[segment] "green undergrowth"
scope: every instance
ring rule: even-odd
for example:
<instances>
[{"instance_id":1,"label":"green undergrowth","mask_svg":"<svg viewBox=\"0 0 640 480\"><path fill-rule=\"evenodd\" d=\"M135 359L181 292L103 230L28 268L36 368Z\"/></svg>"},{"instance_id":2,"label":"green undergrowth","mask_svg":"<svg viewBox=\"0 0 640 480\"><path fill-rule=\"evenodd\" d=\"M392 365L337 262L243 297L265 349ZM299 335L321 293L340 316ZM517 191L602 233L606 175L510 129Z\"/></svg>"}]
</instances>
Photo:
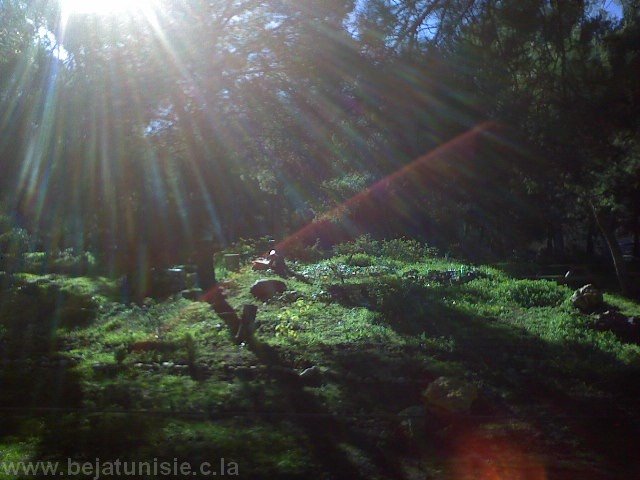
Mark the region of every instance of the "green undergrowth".
<instances>
[{"instance_id":1,"label":"green undergrowth","mask_svg":"<svg viewBox=\"0 0 640 480\"><path fill-rule=\"evenodd\" d=\"M288 261L293 274L286 278L245 266L238 272L226 272L221 287L230 305L239 313L245 304L258 305L254 343L237 343L225 322L207 303L178 298L127 305L118 302L118 283L109 279L58 275L18 274L5 282L0 304L1 406L15 412L0 421L0 460L120 458L180 458L192 462L226 459L237 462L244 478L328 478L343 470L379 478L392 478L379 459L381 452L396 463L447 478L447 462L433 453L457 434L449 427L422 440L398 440L397 413L423 402L421 394L432 380L443 375L463 378L478 387L480 398L474 405L475 428L508 437L569 470L590 457L600 470L617 462L614 450L627 432L606 422L584 417L578 430L568 419L590 411L626 418L624 426L637 421L633 408L640 378L640 348L613 333L594 329L595 317L579 313L570 303L571 289L553 282L514 279L499 269L457 262L413 241L378 242L365 238L341 247L313 263ZM250 294L251 286L260 279L281 279L287 291L263 303ZM640 315L639 304L608 293L606 302L627 316ZM510 424L524 425L536 438L511 438ZM298 381L298 373L315 366L321 380Z\"/></svg>"}]
</instances>

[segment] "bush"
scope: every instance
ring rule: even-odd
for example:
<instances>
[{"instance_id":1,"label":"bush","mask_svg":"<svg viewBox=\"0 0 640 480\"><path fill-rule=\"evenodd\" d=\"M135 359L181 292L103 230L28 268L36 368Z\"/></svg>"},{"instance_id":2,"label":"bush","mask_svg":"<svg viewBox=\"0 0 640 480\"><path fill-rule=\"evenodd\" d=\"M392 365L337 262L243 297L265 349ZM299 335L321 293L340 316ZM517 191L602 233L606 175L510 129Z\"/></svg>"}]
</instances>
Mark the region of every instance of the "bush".
<instances>
[{"instance_id":1,"label":"bush","mask_svg":"<svg viewBox=\"0 0 640 480\"><path fill-rule=\"evenodd\" d=\"M361 192L373 183L374 179L370 174L355 172L351 173L347 173L339 177L324 182L323 186L335 194L338 198L345 199L349 198Z\"/></svg>"},{"instance_id":2,"label":"bush","mask_svg":"<svg viewBox=\"0 0 640 480\"><path fill-rule=\"evenodd\" d=\"M0 235L0 252L8 253L14 256L20 256L29 251L30 243L30 238L26 230L19 228L13 228L1 234Z\"/></svg>"},{"instance_id":3,"label":"bush","mask_svg":"<svg viewBox=\"0 0 640 480\"><path fill-rule=\"evenodd\" d=\"M422 261L426 258L432 258L438 256L438 251L435 247L430 247L416 240L412 239L401 238L384 241L382 241L380 255L400 261L411 263Z\"/></svg>"},{"instance_id":4,"label":"bush","mask_svg":"<svg viewBox=\"0 0 640 480\"><path fill-rule=\"evenodd\" d=\"M383 257L404 262L413 263L422 261L427 258L437 257L439 253L437 249L428 246L416 240L403 238L380 241L375 240L369 235L364 235L351 242L349 242L335 246L334 251L336 255L341 255L352 256L358 254L363 254L372 256Z\"/></svg>"},{"instance_id":5,"label":"bush","mask_svg":"<svg viewBox=\"0 0 640 480\"><path fill-rule=\"evenodd\" d=\"M369 235L364 235L357 238L356 240L337 245L334 248L334 255L344 255L348 256L362 253L367 255L378 256L380 255L380 243Z\"/></svg>"},{"instance_id":6,"label":"bush","mask_svg":"<svg viewBox=\"0 0 640 480\"><path fill-rule=\"evenodd\" d=\"M508 288L508 292L509 298L520 306L526 308L535 307L556 306L563 301L567 297L569 292L567 288L558 285L554 282L543 280L519 280L512 283Z\"/></svg>"},{"instance_id":7,"label":"bush","mask_svg":"<svg viewBox=\"0 0 640 480\"><path fill-rule=\"evenodd\" d=\"M73 249L67 249L54 254L50 254L45 252L35 252L25 253L23 257L24 261L24 271L30 273L42 273L44 272L62 274L75 274L79 275L88 273L96 268L97 262L94 256L88 252L84 252L75 254Z\"/></svg>"},{"instance_id":8,"label":"bush","mask_svg":"<svg viewBox=\"0 0 640 480\"><path fill-rule=\"evenodd\" d=\"M373 265L374 261L372 257L366 254L358 253L353 255L348 258L346 263L351 266L360 267L368 267Z\"/></svg>"}]
</instances>

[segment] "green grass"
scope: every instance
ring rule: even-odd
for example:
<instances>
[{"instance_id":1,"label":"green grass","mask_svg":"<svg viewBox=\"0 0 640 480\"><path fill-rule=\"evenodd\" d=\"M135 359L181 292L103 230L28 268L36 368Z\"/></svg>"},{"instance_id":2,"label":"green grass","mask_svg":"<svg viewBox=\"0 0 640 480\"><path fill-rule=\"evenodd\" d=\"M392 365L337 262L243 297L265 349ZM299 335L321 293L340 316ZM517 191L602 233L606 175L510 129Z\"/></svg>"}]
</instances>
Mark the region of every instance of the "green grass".
<instances>
[{"instance_id":1,"label":"green grass","mask_svg":"<svg viewBox=\"0 0 640 480\"><path fill-rule=\"evenodd\" d=\"M515 279L491 267L468 265L440 256L412 241L376 242L368 238L341 248L337 255L314 263L289 262L297 276L285 279L288 292L265 303L256 302L248 290L256 280L275 276L245 267L239 272L225 272L226 300L239 312L245 303L258 304L256 343L237 345L224 322L206 303L172 299L138 306L117 303L117 282L100 278L19 274L19 285L33 285L40 301L7 290L0 298L0 337L9 367L1 370L0 406L19 408L0 422L0 451L9 459L112 458L181 458L193 462L224 458L237 462L245 478L306 478L345 477L398 478L397 471L431 472L434 478L448 478L448 461L460 434L456 426L432 424L424 439L406 439L395 415L410 406L422 404L422 393L430 381L442 375L462 377L478 386L481 395L464 427L489 441L507 438L516 449L547 458L550 471L568 471L587 479L590 472L613 471L625 465L622 453L638 418L634 405L640 390L640 347L592 328L594 319L575 310L568 301L572 290L552 282ZM90 301L95 307L83 322L65 322L60 318L70 302L76 306ZM608 294L605 300L627 315L640 315L638 303ZM316 365L323 376L321 382L299 383L297 373Z\"/></svg>"}]
</instances>

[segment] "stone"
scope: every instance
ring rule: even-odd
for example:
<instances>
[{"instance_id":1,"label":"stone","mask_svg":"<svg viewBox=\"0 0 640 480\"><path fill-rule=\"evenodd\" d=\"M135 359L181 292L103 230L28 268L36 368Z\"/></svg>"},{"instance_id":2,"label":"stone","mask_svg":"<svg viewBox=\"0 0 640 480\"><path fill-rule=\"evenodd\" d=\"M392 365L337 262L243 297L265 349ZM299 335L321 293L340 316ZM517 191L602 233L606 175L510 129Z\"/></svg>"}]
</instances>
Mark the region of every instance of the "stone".
<instances>
[{"instance_id":1,"label":"stone","mask_svg":"<svg viewBox=\"0 0 640 480\"><path fill-rule=\"evenodd\" d=\"M258 258L252 262L252 269L255 271L265 271L269 269L270 267L270 262L268 259L262 258Z\"/></svg>"},{"instance_id":2,"label":"stone","mask_svg":"<svg viewBox=\"0 0 640 480\"><path fill-rule=\"evenodd\" d=\"M223 257L223 261L225 268L229 271L237 272L240 268L240 260L241 258L239 254L225 254Z\"/></svg>"},{"instance_id":3,"label":"stone","mask_svg":"<svg viewBox=\"0 0 640 480\"><path fill-rule=\"evenodd\" d=\"M640 319L633 317L627 317L617 310L608 310L596 316L596 321L594 328L599 331L610 331L623 341L634 343L640 343Z\"/></svg>"},{"instance_id":4,"label":"stone","mask_svg":"<svg viewBox=\"0 0 640 480\"><path fill-rule=\"evenodd\" d=\"M461 379L449 377L439 377L428 386L424 393L424 397L427 407L440 412L449 413L468 413L472 404L478 397L478 391L475 385L469 383Z\"/></svg>"},{"instance_id":5,"label":"stone","mask_svg":"<svg viewBox=\"0 0 640 480\"><path fill-rule=\"evenodd\" d=\"M276 252L276 250L271 250L268 258L270 263L270 268L277 274L281 276L286 277L289 271L285 261L284 257Z\"/></svg>"},{"instance_id":6,"label":"stone","mask_svg":"<svg viewBox=\"0 0 640 480\"><path fill-rule=\"evenodd\" d=\"M268 256L255 259L252 263L252 267L254 271L262 271L271 270L282 277L286 277L289 275L290 271L283 256L275 251L277 250L271 250Z\"/></svg>"},{"instance_id":7,"label":"stone","mask_svg":"<svg viewBox=\"0 0 640 480\"><path fill-rule=\"evenodd\" d=\"M591 313L604 306L604 301L602 292L596 288L592 284L588 284L575 291L571 298L571 303L583 313Z\"/></svg>"},{"instance_id":8,"label":"stone","mask_svg":"<svg viewBox=\"0 0 640 480\"><path fill-rule=\"evenodd\" d=\"M262 279L255 282L252 286L250 290L251 294L258 299L262 301L266 301L270 299L279 294L281 294L286 291L286 284L280 280L266 279Z\"/></svg>"}]
</instances>

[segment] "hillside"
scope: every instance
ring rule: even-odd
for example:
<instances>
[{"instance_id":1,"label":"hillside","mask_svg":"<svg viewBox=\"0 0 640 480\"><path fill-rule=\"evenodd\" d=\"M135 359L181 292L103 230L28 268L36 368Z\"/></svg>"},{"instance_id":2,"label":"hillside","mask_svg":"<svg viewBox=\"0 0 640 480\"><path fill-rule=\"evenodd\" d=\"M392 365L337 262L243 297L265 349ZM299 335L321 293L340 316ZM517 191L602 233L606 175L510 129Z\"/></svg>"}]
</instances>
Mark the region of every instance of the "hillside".
<instances>
[{"instance_id":1,"label":"hillside","mask_svg":"<svg viewBox=\"0 0 640 480\"><path fill-rule=\"evenodd\" d=\"M271 272L255 272L247 264L237 272L227 272L216 293L217 314L207 301L190 301L179 296L127 305L119 302L119 283L107 279L58 275L4 274L0 310L0 407L0 455L4 462L61 461L60 471L68 471L67 457L79 462L101 460L189 462L193 466L223 458L242 478L447 479L590 479L635 478L640 472L632 461L639 432L640 347L609 332L595 329L596 316L582 314L570 303L572 289L549 281L516 280L497 269L460 263L410 241L375 242L367 238L337 248L333 257L289 262L291 275L283 279ZM247 342L237 343L227 327L233 313L218 314L224 301L239 314L246 303L258 305L255 337ZM281 279L287 290L265 302L256 301L249 289L259 279ZM640 316L640 305L606 293L605 301L626 316ZM442 385L449 397L437 398L436 385ZM28 477L0 471L1 479Z\"/></svg>"}]
</instances>

